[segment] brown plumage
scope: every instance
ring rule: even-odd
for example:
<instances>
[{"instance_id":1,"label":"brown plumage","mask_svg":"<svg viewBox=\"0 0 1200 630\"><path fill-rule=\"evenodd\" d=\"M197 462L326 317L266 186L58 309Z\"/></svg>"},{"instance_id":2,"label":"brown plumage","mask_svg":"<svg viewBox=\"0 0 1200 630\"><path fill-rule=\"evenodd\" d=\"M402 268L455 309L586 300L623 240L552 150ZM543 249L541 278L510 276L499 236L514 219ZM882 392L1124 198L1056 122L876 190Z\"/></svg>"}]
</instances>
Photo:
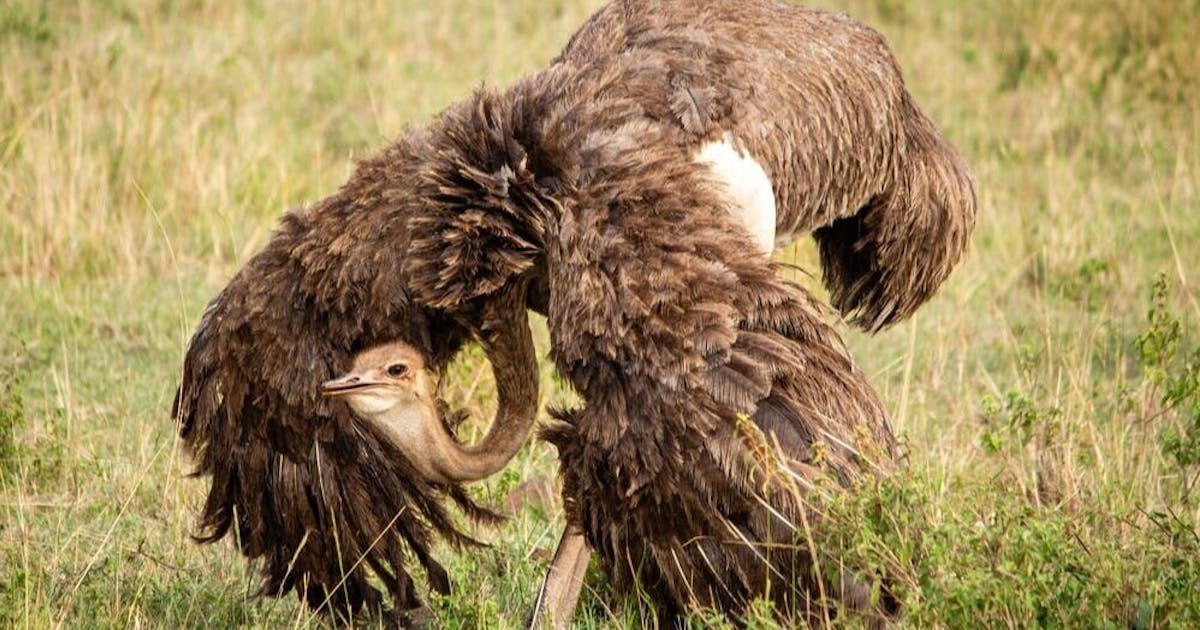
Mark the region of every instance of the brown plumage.
<instances>
[{"instance_id":1,"label":"brown plumage","mask_svg":"<svg viewBox=\"0 0 1200 630\"><path fill-rule=\"evenodd\" d=\"M629 586L631 557L646 558L664 608L706 602L730 609L762 587L761 566L743 550L727 552L722 568L703 568L672 530L716 539L735 530L755 542L775 540L776 524L754 505L761 497L791 520L800 508L792 492L753 493L764 472L740 459L755 442L753 427L777 441L802 472L820 458L838 482L858 476L866 461L846 446L874 444L885 470L893 448L884 412L808 294L778 277L735 221L722 183L694 159L698 146L726 135L767 171L777 204L776 234L784 239L815 232L834 305L871 331L903 318L931 295L959 258L974 220L974 191L959 158L912 101L880 35L843 17L766 1L626 1L607 4L572 40L551 66L500 92L480 91L360 165L339 193L286 217L278 233L209 306L189 347L176 407L182 439L213 483L200 522L202 540L217 540L235 528L243 554L263 561L264 593L298 590L314 606L331 596L340 610L373 598L367 571L379 574L401 608L418 603L402 563L410 548L442 591L446 575L428 553L432 531L469 545L444 512L445 497L486 520L458 486L428 483L402 455L347 412L319 398L318 385L348 366L352 353L379 342L403 339L439 370L484 320L529 281L529 305L549 315L556 363L588 403L549 433L562 449L570 508L619 585ZM502 330L491 335L493 365L515 408L529 410L531 377L522 345ZM807 550L788 553L803 594ZM666 570L663 553L672 551L685 567L679 575ZM701 457L686 479L679 467L682 455ZM682 588L694 579L708 590L692 598Z\"/></svg>"},{"instance_id":2,"label":"brown plumage","mask_svg":"<svg viewBox=\"0 0 1200 630\"><path fill-rule=\"evenodd\" d=\"M865 475L889 473L896 455L894 438L882 402L846 354L838 335L821 320L819 305L799 287L785 280L723 216L707 214L720 198L659 196L651 177L640 181L657 200L653 213L633 212L616 200L580 209L570 222L600 218L609 228L598 238L583 230L563 230L586 236L586 244L563 239L564 258L551 256L550 325L557 366L584 400L584 408L555 412L561 423L544 430L544 437L559 448L568 521L579 524L618 592L632 592L637 584L668 618L698 605L735 613L755 597L771 598L784 618L820 619L815 595L826 589L834 602L844 598L839 586L813 578L813 549L805 535L819 514L822 496ZM580 317L587 296L571 287L582 278L587 286L602 286L616 297L592 316ZM686 221L690 228L685 235L662 230L660 221Z\"/></svg>"},{"instance_id":3,"label":"brown plumage","mask_svg":"<svg viewBox=\"0 0 1200 630\"><path fill-rule=\"evenodd\" d=\"M525 435L537 409L536 360L524 317L524 290L518 285L452 311L433 311L416 306L408 297L402 265L410 206L394 203L415 187L420 136L411 136L360 167L340 192L306 209L288 214L266 248L255 256L208 306L188 349L174 409L183 443L196 459L196 475L211 476L211 487L199 521L198 541L212 542L232 533L245 556L261 562L263 594L278 595L295 590L312 608L346 613L381 601L368 580L369 571L378 575L401 610L421 604L403 562L415 554L435 591L449 592L447 574L429 553L435 532L457 547L477 543L459 531L443 504L449 499L473 520L492 523L500 517L474 504L459 485L428 481L398 448L339 404L321 397L320 384L350 366L353 353L386 340L402 339L419 351L435 371L442 368L476 328L496 372L501 405L493 425L508 429L484 439L511 441L509 434Z\"/></svg>"},{"instance_id":4,"label":"brown plumage","mask_svg":"<svg viewBox=\"0 0 1200 630\"><path fill-rule=\"evenodd\" d=\"M768 2L629 2L610 3L578 34L554 66L501 94L483 93L445 113L435 135L457 138L450 153L468 164L507 155L492 171L516 173L560 208L547 223L544 284L556 364L587 403L583 409L557 413L564 422L545 433L560 449L569 519L582 530L620 592L640 583L667 617L696 605L734 612L754 597L771 597L785 617L812 618L824 609L815 596L823 592L862 608L865 596L851 584L823 583L812 575L817 552L798 534L819 512L820 478L835 486L893 467L894 439L878 397L848 359L836 334L821 321L818 304L797 286L781 281L735 222L722 184L694 160L697 147L725 134L761 164L775 186L777 234L787 237L815 230L834 304L869 331L907 316L933 293L959 259L975 219L974 192L961 160L907 95L896 64L878 33L841 17ZM475 295L480 274L469 266L446 265L431 254L446 243L460 242L452 209L436 209L417 224L411 266L417 300L444 306ZM772 452L801 478L764 490Z\"/></svg>"},{"instance_id":5,"label":"brown plumage","mask_svg":"<svg viewBox=\"0 0 1200 630\"><path fill-rule=\"evenodd\" d=\"M777 205L776 238L781 243L812 233L820 245L824 279L835 307L865 329L874 331L907 317L936 291L960 258L975 222L976 206L973 185L961 159L908 94L898 64L879 33L846 17L769 0L618 0L605 5L574 36L549 69L526 78L501 96L483 95L449 111L464 115L489 100L501 100L516 110L510 122L477 120L484 133L514 132L521 152L531 155L531 175L564 185L589 176L593 165L579 160L587 145L608 142L611 153L598 159L646 160L669 151L679 160L691 160L702 143L726 137L761 165L771 181ZM437 236L456 233L449 216L430 214L413 238L419 254L409 261L418 271L417 300L431 304L446 304L503 282L497 277L481 283L470 265L443 264L433 253L445 245ZM451 133L461 134L457 155L503 155L502 138L483 139L456 127ZM604 137L626 125L655 127L657 145L635 136L623 147ZM420 282L427 275L440 280L431 287Z\"/></svg>"}]
</instances>

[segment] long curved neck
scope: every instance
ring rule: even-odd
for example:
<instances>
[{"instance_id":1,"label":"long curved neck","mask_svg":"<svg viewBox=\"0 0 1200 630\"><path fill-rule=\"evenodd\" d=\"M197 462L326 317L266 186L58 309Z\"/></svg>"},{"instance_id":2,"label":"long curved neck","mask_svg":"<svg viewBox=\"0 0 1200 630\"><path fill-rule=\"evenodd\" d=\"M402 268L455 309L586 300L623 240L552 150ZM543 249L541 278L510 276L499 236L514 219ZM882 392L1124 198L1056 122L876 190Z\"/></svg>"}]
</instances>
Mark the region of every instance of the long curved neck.
<instances>
[{"instance_id":1,"label":"long curved neck","mask_svg":"<svg viewBox=\"0 0 1200 630\"><path fill-rule=\"evenodd\" d=\"M417 427L423 436L396 436L409 457L431 481L446 482L477 481L498 472L520 450L538 413L538 366L524 301L524 291L519 288L506 291L484 308L484 324L480 333L496 385L499 400L496 415L486 435L478 444L461 445L445 427L431 404L422 404L419 409L397 410L401 414L423 414L426 418L409 418L405 421L383 422L394 431L403 431L402 426Z\"/></svg>"},{"instance_id":2,"label":"long curved neck","mask_svg":"<svg viewBox=\"0 0 1200 630\"><path fill-rule=\"evenodd\" d=\"M484 479L501 470L512 459L523 444L536 413L536 405L520 413L505 410L505 396L501 394L500 409L483 439L472 445L462 445L449 433L441 422L432 423L434 435L430 437L435 446L429 454L430 476L437 482L469 482Z\"/></svg>"},{"instance_id":3,"label":"long curved neck","mask_svg":"<svg viewBox=\"0 0 1200 630\"><path fill-rule=\"evenodd\" d=\"M514 289L499 296L484 309L484 328L481 335L486 354L491 364L498 393L498 410L486 435L475 445L462 445L451 436L440 421L425 423L432 435L427 436L434 446L427 455L432 476L443 482L467 482L483 479L501 470L522 446L535 419L538 405L538 375L535 351L526 313L524 290Z\"/></svg>"}]
</instances>

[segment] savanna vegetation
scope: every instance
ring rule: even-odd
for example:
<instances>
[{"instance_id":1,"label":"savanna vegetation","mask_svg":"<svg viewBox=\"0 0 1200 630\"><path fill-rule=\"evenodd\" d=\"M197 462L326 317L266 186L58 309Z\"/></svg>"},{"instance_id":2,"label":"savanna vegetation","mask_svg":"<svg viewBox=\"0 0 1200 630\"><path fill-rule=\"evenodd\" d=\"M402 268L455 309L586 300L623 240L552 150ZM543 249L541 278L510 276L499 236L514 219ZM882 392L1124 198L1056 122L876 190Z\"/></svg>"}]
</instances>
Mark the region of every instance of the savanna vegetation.
<instances>
[{"instance_id":1,"label":"savanna vegetation","mask_svg":"<svg viewBox=\"0 0 1200 630\"><path fill-rule=\"evenodd\" d=\"M1200 1L1093 0L904 3L896 0L819 0L886 33L921 104L960 148L977 178L982 211L970 254L938 296L911 320L872 338L842 327L856 359L883 394L906 445L909 466L894 479L845 497L818 531L821 546L865 578L888 577L904 605L903 623L912 627L1197 627L1200 623L1200 45ZM546 63L601 0L401 0L352 3L89 0L75 2L0 1L0 627L142 627L313 626L322 623L291 600L254 599L255 575L230 545L198 547L188 537L204 489L178 451L169 411L183 347L207 300L266 239L279 213L334 191L354 161L480 84L501 85ZM483 502L517 508L503 528L478 532L492 547L459 556L443 550L456 592L433 601L441 626L514 628L521 623L560 528L553 482L556 457L547 445L530 444L502 475L473 488ZM486 422L493 392L482 354L473 351L453 365L442 394ZM576 622L581 628L637 625L640 612L611 605L603 580L592 575ZM778 258L817 274L813 247L804 241ZM542 390L551 403L569 397L546 365Z\"/></svg>"}]
</instances>

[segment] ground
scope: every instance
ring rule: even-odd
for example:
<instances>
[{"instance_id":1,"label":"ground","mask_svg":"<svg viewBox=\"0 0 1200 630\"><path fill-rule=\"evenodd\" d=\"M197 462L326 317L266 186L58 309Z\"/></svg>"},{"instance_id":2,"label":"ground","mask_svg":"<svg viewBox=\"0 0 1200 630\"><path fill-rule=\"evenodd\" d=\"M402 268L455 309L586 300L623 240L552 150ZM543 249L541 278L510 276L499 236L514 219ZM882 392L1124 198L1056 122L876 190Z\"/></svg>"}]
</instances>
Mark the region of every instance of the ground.
<instances>
[{"instance_id":1,"label":"ground","mask_svg":"<svg viewBox=\"0 0 1200 630\"><path fill-rule=\"evenodd\" d=\"M883 394L909 452L909 467L893 481L849 495L821 534L823 545L863 576L888 575L905 605L903 624L911 626L1191 626L1200 623L1200 366L1197 279L1200 274L1200 46L1200 1L1079 0L900 3L896 0L822 0L821 4L872 23L887 36L920 103L962 152L977 180L982 212L969 254L937 297L908 322L872 337L842 327L857 361ZM360 158L482 83L500 86L547 63L599 0L308 3L88 0L79 3L7 0L0 10L0 626L308 626L320 624L292 600L252 599L253 574L229 545L197 546L188 537L205 488L179 452L169 411L183 348L208 299L265 240L282 211L331 193ZM464 556L441 550L457 591L434 605L446 627L518 627L557 534L559 505L530 500L499 530L479 532L493 547ZM488 373L477 351L455 363L443 394L485 420L492 397ZM522 479L554 478L553 450L534 443L501 475L474 490L482 500L499 506ZM636 609L611 608L599 575L591 575L578 619L580 627L619 627L638 621ZM778 256L816 274L814 250L806 241ZM543 390L551 402L568 396L546 367Z\"/></svg>"}]
</instances>

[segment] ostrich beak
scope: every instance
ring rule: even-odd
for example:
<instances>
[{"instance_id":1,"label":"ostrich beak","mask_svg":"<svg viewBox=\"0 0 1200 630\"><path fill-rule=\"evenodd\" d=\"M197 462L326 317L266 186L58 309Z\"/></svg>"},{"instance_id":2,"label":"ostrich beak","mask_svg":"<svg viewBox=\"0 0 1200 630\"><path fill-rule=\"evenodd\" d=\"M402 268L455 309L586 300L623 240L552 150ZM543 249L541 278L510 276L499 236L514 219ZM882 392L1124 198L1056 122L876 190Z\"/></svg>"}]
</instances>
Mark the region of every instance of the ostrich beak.
<instances>
[{"instance_id":1,"label":"ostrich beak","mask_svg":"<svg viewBox=\"0 0 1200 630\"><path fill-rule=\"evenodd\" d=\"M329 397L344 395L354 392L382 385L380 382L366 378L354 371L339 378L327 381L322 384L321 389L322 394Z\"/></svg>"}]
</instances>

